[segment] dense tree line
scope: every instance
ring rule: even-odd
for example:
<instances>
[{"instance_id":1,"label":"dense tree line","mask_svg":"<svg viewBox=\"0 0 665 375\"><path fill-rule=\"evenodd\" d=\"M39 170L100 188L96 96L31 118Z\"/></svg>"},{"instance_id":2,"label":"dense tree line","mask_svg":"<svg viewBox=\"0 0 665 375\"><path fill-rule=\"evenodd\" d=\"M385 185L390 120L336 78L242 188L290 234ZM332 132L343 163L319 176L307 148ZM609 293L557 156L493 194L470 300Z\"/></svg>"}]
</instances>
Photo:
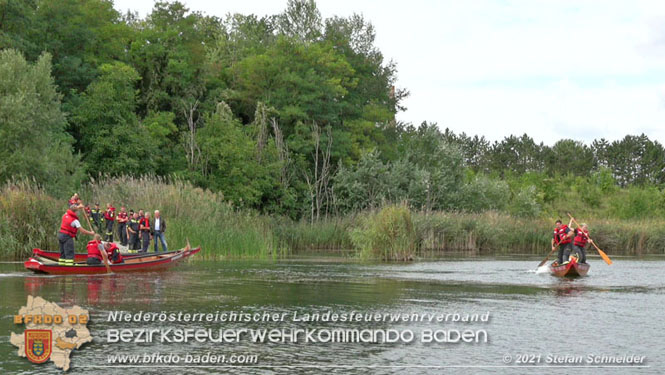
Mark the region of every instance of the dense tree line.
<instances>
[{"instance_id":1,"label":"dense tree line","mask_svg":"<svg viewBox=\"0 0 665 375\"><path fill-rule=\"evenodd\" d=\"M232 14L219 18L192 11L179 2L156 2L152 12L143 19L134 14L120 14L108 0L14 0L0 2L0 121L0 182L25 175L63 196L90 176L147 175L176 176L223 194L232 204L269 213L313 220L330 214L343 214L402 200L421 210L503 210L522 215L534 215L557 194L547 180L576 175L589 183L578 189L591 206L597 189L632 185L662 187L665 183L665 152L661 144L642 135L611 142L601 139L589 145L570 139L563 139L551 146L536 143L528 136L510 136L493 144L483 137L440 131L435 124L410 125L394 121L408 91L395 88L396 68L374 45L375 30L362 16L322 18L313 0L290 0L282 13L266 17Z\"/></svg>"},{"instance_id":2,"label":"dense tree line","mask_svg":"<svg viewBox=\"0 0 665 375\"><path fill-rule=\"evenodd\" d=\"M544 171L549 176L571 173L578 176L587 176L603 168L609 169L620 186L636 185L657 185L661 186L665 184L665 148L657 141L653 141L643 134L638 136L628 135L622 139L610 142L602 138L587 145L582 142L571 139L561 139L552 146L537 143L525 133L522 137L510 136L491 144L483 137L470 137L463 133L457 134L446 129L442 135L448 142L458 145L463 152L467 166L478 172L492 173L497 172L503 175L509 172L519 174Z\"/></svg>"}]
</instances>

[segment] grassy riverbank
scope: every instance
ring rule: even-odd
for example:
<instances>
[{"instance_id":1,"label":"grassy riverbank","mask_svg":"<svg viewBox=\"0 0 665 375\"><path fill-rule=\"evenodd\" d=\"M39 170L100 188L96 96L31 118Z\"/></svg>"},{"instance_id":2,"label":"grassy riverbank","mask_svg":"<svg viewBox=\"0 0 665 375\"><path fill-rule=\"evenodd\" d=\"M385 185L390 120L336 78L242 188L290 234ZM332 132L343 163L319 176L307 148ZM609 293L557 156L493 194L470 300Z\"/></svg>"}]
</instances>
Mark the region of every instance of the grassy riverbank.
<instances>
[{"instance_id":1,"label":"grassy riverbank","mask_svg":"<svg viewBox=\"0 0 665 375\"><path fill-rule=\"evenodd\" d=\"M126 178L93 180L78 191L85 201L103 205L110 201L117 207L125 203L129 208L151 210L159 209L168 222L167 238L171 248L182 248L188 239L193 246L203 246L202 258L266 258L284 256L293 251L300 252L345 249L354 249L359 257L377 259L408 259L455 252L477 255L526 254L547 254L554 217L522 218L491 211L473 214L437 212L427 214L413 211L400 205L312 223L262 215L248 210L236 210L218 194L197 188L186 182L177 180L169 181L153 178ZM3 185L0 194L0 258L5 259L24 259L34 247L57 249L56 234L60 219L66 207L66 198L54 198L29 181L17 181ZM589 222L595 239L609 255L630 255L663 254L665 250L665 221L658 218L634 220L600 219L580 216L579 220ZM81 236L76 248L82 252L88 236Z\"/></svg>"}]
</instances>

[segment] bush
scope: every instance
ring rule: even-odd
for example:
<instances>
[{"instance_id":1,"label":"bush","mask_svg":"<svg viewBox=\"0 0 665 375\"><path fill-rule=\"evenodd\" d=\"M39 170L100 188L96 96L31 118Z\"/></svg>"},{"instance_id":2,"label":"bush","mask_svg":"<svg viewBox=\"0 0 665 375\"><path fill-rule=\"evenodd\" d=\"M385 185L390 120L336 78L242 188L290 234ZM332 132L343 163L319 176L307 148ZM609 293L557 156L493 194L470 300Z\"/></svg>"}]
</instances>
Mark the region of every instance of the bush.
<instances>
[{"instance_id":1,"label":"bush","mask_svg":"<svg viewBox=\"0 0 665 375\"><path fill-rule=\"evenodd\" d=\"M412 260L415 254L417 243L417 237L414 228L409 208L405 204L385 206L378 213L372 212L360 220L360 226L351 232L352 242L359 251L361 258L367 259L398 260Z\"/></svg>"},{"instance_id":2,"label":"bush","mask_svg":"<svg viewBox=\"0 0 665 375\"><path fill-rule=\"evenodd\" d=\"M506 182L480 175L475 177L462 188L462 209L469 212L480 212L490 210L504 210L510 199L510 190Z\"/></svg>"},{"instance_id":3,"label":"bush","mask_svg":"<svg viewBox=\"0 0 665 375\"><path fill-rule=\"evenodd\" d=\"M631 187L614 196L610 202L611 208L611 213L617 217L623 219L637 219L657 217L665 217L665 194L654 187Z\"/></svg>"},{"instance_id":4,"label":"bush","mask_svg":"<svg viewBox=\"0 0 665 375\"><path fill-rule=\"evenodd\" d=\"M525 188L520 189L513 197L508 208L508 210L512 215L520 217L536 217L540 212L540 207L537 201L536 194L536 190L534 186L530 186Z\"/></svg>"}]
</instances>

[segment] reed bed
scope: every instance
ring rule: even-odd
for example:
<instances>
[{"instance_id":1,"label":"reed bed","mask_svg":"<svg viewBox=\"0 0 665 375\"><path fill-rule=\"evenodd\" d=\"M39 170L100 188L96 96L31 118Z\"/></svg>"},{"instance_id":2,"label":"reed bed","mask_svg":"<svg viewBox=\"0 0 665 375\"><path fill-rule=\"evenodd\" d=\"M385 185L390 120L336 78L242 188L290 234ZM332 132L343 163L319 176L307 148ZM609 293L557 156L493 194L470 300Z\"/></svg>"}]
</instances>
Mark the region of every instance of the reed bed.
<instances>
[{"instance_id":1,"label":"reed bed","mask_svg":"<svg viewBox=\"0 0 665 375\"><path fill-rule=\"evenodd\" d=\"M103 177L88 181L79 192L83 200L91 204L98 202L104 208L107 202L118 208L122 205L135 210L160 211L168 224L166 235L170 249L183 248L189 240L191 246L202 246L201 259L274 258L288 255L296 250L300 252L354 249L358 257L364 259L402 260L420 257L462 253L470 255L543 254L548 253L555 217L522 218L499 212L489 211L482 213L431 212L427 213L412 211L405 205L390 205L377 210L344 217L326 219L313 223L263 215L253 211L235 209L221 194L198 188L177 178L141 177ZM0 259L25 259L34 247L54 250L58 248L56 237L62 215L66 209L69 192L58 198L52 197L32 180L13 180L0 187ZM634 255L665 254L665 220L659 217L644 219L595 219L591 217L579 217L579 221L589 223L592 236L605 252L611 255ZM81 236L77 242L77 251L83 251L89 236Z\"/></svg>"}]
</instances>

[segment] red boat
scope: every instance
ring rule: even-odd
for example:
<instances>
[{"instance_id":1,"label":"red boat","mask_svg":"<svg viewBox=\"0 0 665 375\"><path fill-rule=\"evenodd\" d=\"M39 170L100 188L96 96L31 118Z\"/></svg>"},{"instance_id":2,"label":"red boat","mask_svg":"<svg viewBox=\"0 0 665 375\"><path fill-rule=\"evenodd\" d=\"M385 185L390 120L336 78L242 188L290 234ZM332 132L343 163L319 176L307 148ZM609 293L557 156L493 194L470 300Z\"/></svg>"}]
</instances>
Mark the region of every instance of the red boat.
<instances>
[{"instance_id":1,"label":"red boat","mask_svg":"<svg viewBox=\"0 0 665 375\"><path fill-rule=\"evenodd\" d=\"M561 277L573 277L584 276L588 273L590 266L588 263L578 263L575 257L571 257L570 262L561 265L555 266L550 265L550 271L554 276Z\"/></svg>"},{"instance_id":2,"label":"red boat","mask_svg":"<svg viewBox=\"0 0 665 375\"><path fill-rule=\"evenodd\" d=\"M48 251L36 248L33 248L33 256L37 255L43 257L56 260L60 259L60 253L55 251ZM135 252L125 253L121 253L122 257L126 259L149 255L146 253L140 253L136 251ZM74 260L76 262L85 262L87 259L87 253L76 253ZM171 254L178 251L170 251L168 252L159 253L159 255ZM152 255L157 255L157 253L153 253Z\"/></svg>"},{"instance_id":3,"label":"red boat","mask_svg":"<svg viewBox=\"0 0 665 375\"><path fill-rule=\"evenodd\" d=\"M169 267L192 255L196 254L200 251L200 247L193 249L186 248L182 250L167 253L147 254L143 254L127 259L122 263L114 264L110 264L110 268L113 273L120 272L136 272L157 270ZM61 275L68 274L105 274L107 271L105 264L97 265L88 265L84 262L79 262L72 266L59 265L57 260L39 255L34 255L24 263L25 268L38 273L57 274Z\"/></svg>"}]
</instances>

